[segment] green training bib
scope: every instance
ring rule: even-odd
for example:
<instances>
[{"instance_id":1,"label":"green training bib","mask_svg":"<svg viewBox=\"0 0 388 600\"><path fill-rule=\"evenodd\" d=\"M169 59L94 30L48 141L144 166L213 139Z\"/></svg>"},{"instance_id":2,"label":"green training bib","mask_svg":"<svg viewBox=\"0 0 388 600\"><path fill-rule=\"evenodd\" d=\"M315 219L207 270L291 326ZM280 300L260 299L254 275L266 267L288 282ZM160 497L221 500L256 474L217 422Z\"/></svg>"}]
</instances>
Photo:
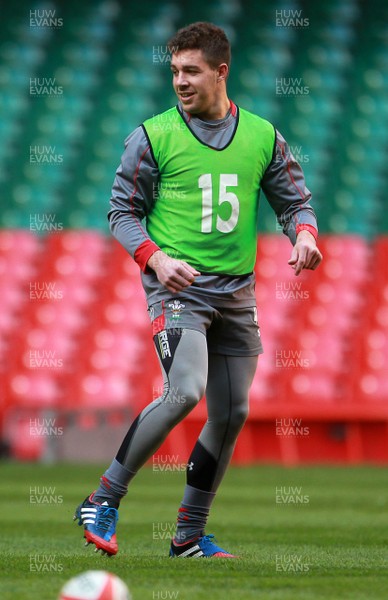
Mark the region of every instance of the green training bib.
<instances>
[{"instance_id":1,"label":"green training bib","mask_svg":"<svg viewBox=\"0 0 388 600\"><path fill-rule=\"evenodd\" d=\"M160 180L153 207L147 218L147 230L152 240L165 252L172 257L184 260L201 272L237 275L249 273L253 270L256 258L257 218L261 179L272 158L275 136L274 127L267 121L247 111L239 109L237 126L233 138L223 150L214 149L198 140L188 127L176 107L143 122L154 157L160 172Z\"/></svg>"}]
</instances>

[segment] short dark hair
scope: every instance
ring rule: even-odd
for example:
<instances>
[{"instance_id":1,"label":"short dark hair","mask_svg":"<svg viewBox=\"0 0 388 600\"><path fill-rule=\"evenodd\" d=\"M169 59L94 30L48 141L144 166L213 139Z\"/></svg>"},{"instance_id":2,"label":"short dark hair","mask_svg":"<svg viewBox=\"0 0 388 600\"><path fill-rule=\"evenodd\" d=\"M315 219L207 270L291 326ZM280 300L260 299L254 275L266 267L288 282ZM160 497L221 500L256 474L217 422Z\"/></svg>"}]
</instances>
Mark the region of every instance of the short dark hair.
<instances>
[{"instance_id":1,"label":"short dark hair","mask_svg":"<svg viewBox=\"0 0 388 600\"><path fill-rule=\"evenodd\" d=\"M221 63L226 63L229 68L231 57L230 43L223 29L209 22L195 22L183 28L179 29L175 35L169 40L168 45L169 51L173 54L177 53L182 50L191 49L197 49L201 50L207 63L215 70Z\"/></svg>"}]
</instances>

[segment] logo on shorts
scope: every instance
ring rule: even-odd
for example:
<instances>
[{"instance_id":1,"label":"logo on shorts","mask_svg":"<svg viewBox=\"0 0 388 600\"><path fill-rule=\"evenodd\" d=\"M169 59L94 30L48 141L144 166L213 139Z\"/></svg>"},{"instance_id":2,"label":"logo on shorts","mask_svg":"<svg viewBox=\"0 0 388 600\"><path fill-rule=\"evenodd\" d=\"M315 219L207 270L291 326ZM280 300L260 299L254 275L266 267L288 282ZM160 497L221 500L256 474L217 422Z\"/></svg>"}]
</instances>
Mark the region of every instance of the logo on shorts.
<instances>
[{"instance_id":1,"label":"logo on shorts","mask_svg":"<svg viewBox=\"0 0 388 600\"><path fill-rule=\"evenodd\" d=\"M166 330L163 330L158 334L158 338L159 344L162 360L163 360L167 357L171 357L171 352L168 339Z\"/></svg>"},{"instance_id":2,"label":"logo on shorts","mask_svg":"<svg viewBox=\"0 0 388 600\"><path fill-rule=\"evenodd\" d=\"M172 318L175 319L179 319L181 315L181 311L185 308L185 305L181 303L178 299L176 299L167 306L171 308L172 314Z\"/></svg>"},{"instance_id":3,"label":"logo on shorts","mask_svg":"<svg viewBox=\"0 0 388 600\"><path fill-rule=\"evenodd\" d=\"M253 307L253 316L254 322L256 325L258 329L258 337L260 337L260 331L258 323L258 320L257 307Z\"/></svg>"}]
</instances>

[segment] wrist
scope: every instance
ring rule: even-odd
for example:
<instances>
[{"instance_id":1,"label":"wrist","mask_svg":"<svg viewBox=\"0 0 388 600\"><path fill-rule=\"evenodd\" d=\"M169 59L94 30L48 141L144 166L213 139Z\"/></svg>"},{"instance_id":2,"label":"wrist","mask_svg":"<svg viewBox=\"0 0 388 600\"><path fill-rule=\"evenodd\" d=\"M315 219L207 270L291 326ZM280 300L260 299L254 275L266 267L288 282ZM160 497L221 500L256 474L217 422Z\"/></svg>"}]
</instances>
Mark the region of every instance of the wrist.
<instances>
[{"instance_id":1,"label":"wrist","mask_svg":"<svg viewBox=\"0 0 388 600\"><path fill-rule=\"evenodd\" d=\"M312 243L316 246L316 239L314 235L310 231L306 230L301 230L297 235L296 239L296 243L303 241L307 241Z\"/></svg>"},{"instance_id":2,"label":"wrist","mask_svg":"<svg viewBox=\"0 0 388 600\"><path fill-rule=\"evenodd\" d=\"M158 249L150 256L147 262L147 267L148 267L153 270L156 271L164 254L160 249Z\"/></svg>"},{"instance_id":3,"label":"wrist","mask_svg":"<svg viewBox=\"0 0 388 600\"><path fill-rule=\"evenodd\" d=\"M156 251L160 250L158 246L151 240L147 238L143 243L139 245L134 254L134 259L144 273L146 273L148 269L148 262L150 258Z\"/></svg>"},{"instance_id":4,"label":"wrist","mask_svg":"<svg viewBox=\"0 0 388 600\"><path fill-rule=\"evenodd\" d=\"M300 232L304 231L309 232L314 238L316 242L318 236L318 232L316 228L312 225L308 224L305 224L301 223L303 224L298 224L296 227L296 234L297 238Z\"/></svg>"}]
</instances>

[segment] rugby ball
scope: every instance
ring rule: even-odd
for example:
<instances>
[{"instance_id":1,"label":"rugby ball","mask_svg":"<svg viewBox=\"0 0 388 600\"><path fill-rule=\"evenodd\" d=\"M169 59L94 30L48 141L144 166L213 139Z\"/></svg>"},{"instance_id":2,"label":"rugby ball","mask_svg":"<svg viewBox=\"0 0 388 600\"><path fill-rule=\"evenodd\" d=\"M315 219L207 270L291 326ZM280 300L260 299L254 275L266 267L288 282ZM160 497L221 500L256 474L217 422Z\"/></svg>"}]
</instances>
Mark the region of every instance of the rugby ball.
<instances>
[{"instance_id":1,"label":"rugby ball","mask_svg":"<svg viewBox=\"0 0 388 600\"><path fill-rule=\"evenodd\" d=\"M131 595L125 583L117 576L109 572L101 570L91 570L82 573L69 580L63 587L57 600L132 600Z\"/></svg>"}]
</instances>

